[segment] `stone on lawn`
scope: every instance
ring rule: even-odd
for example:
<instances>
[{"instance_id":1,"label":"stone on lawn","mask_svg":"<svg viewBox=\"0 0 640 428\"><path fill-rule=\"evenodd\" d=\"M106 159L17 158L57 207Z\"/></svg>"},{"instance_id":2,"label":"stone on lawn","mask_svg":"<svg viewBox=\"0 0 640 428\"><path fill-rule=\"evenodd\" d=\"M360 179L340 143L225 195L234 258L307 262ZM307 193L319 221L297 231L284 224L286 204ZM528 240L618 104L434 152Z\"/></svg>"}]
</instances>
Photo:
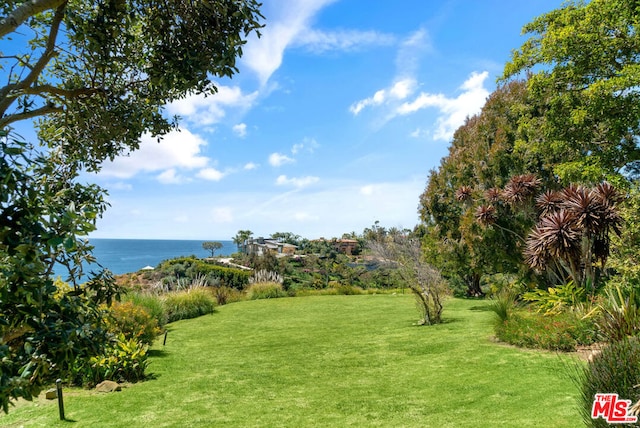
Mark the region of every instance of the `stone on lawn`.
<instances>
[{"instance_id":1,"label":"stone on lawn","mask_svg":"<svg viewBox=\"0 0 640 428\"><path fill-rule=\"evenodd\" d=\"M116 382L105 380L96 386L96 391L101 392L108 392L121 391L121 386Z\"/></svg>"},{"instance_id":2,"label":"stone on lawn","mask_svg":"<svg viewBox=\"0 0 640 428\"><path fill-rule=\"evenodd\" d=\"M57 398L57 389L48 389L45 394L45 398L48 400L53 400Z\"/></svg>"}]
</instances>

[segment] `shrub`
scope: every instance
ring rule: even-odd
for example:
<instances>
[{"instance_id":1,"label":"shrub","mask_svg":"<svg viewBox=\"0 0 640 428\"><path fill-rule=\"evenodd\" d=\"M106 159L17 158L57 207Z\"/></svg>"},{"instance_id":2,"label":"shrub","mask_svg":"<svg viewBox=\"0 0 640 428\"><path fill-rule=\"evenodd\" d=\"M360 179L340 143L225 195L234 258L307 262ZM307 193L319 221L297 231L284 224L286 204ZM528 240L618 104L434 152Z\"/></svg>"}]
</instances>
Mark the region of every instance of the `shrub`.
<instances>
[{"instance_id":1,"label":"shrub","mask_svg":"<svg viewBox=\"0 0 640 428\"><path fill-rule=\"evenodd\" d=\"M263 299L286 297L288 296L284 290L281 284L274 282L262 282L251 284L247 290L247 296L250 300Z\"/></svg>"},{"instance_id":2,"label":"shrub","mask_svg":"<svg viewBox=\"0 0 640 428\"><path fill-rule=\"evenodd\" d=\"M177 291L168 293L162 296L163 305L167 314L167 321L171 322L183 319L188 319L193 318L214 312L216 301L211 291L206 288L194 288L189 290Z\"/></svg>"},{"instance_id":3,"label":"shrub","mask_svg":"<svg viewBox=\"0 0 640 428\"><path fill-rule=\"evenodd\" d=\"M147 293L129 292L123 300L127 302L131 302L138 306L145 308L148 313L157 321L158 327L163 328L167 322L167 316L162 302L159 296L153 294Z\"/></svg>"},{"instance_id":4,"label":"shrub","mask_svg":"<svg viewBox=\"0 0 640 428\"><path fill-rule=\"evenodd\" d=\"M601 313L597 325L604 341L609 342L618 341L630 336L637 336L640 332L640 308L637 300L635 291L632 289L626 292L620 286L612 286L607 289L607 298L601 306Z\"/></svg>"},{"instance_id":5,"label":"shrub","mask_svg":"<svg viewBox=\"0 0 640 428\"><path fill-rule=\"evenodd\" d=\"M637 386L640 382L640 339L636 337L630 337L622 340L605 345L601 352L595 356L587 366L578 366L576 379L581 390L580 399L580 411L587 426L598 427L605 427L609 426L605 419L591 419L591 412L595 393L617 393L621 399L631 400L635 404L640 398L640 390Z\"/></svg>"},{"instance_id":6,"label":"shrub","mask_svg":"<svg viewBox=\"0 0 640 428\"><path fill-rule=\"evenodd\" d=\"M497 338L507 343L521 347L563 351L574 351L578 345L588 345L596 342L596 329L592 319L581 317L569 312L552 316L548 316L523 310L512 312L505 321L497 323L495 330Z\"/></svg>"},{"instance_id":7,"label":"shrub","mask_svg":"<svg viewBox=\"0 0 640 428\"><path fill-rule=\"evenodd\" d=\"M548 290L537 290L525 293L523 299L532 303L537 307L539 311L548 314L556 314L565 310L576 306L581 303L585 302L586 298L585 288L576 286L572 280L566 284L561 286L548 288Z\"/></svg>"},{"instance_id":8,"label":"shrub","mask_svg":"<svg viewBox=\"0 0 640 428\"><path fill-rule=\"evenodd\" d=\"M336 284L331 286L336 290L336 294L341 295L357 295L362 294L362 289L358 287L347 284Z\"/></svg>"},{"instance_id":9,"label":"shrub","mask_svg":"<svg viewBox=\"0 0 640 428\"><path fill-rule=\"evenodd\" d=\"M132 302L126 302L122 303L115 303L110 307L107 321L108 329L116 335L122 334L125 339L139 341L145 344L151 344L155 338L161 331L155 318L150 315L144 307L136 305Z\"/></svg>"},{"instance_id":10,"label":"shrub","mask_svg":"<svg viewBox=\"0 0 640 428\"><path fill-rule=\"evenodd\" d=\"M107 348L105 353L100 356L92 357L84 366L77 370L77 373L81 375L83 384L90 387L95 385L105 380L110 380L120 382L136 382L144 379L146 376L145 372L148 366L148 346L134 339L127 339L121 334L113 344Z\"/></svg>"}]
</instances>

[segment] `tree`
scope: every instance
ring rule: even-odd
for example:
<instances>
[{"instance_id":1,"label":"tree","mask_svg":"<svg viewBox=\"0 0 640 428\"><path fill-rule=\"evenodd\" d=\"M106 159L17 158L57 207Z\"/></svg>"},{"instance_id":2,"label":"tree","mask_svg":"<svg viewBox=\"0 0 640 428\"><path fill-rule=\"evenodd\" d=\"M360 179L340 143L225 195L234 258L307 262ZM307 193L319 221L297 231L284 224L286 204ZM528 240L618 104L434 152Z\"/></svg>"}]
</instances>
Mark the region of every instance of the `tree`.
<instances>
[{"instance_id":1,"label":"tree","mask_svg":"<svg viewBox=\"0 0 640 428\"><path fill-rule=\"evenodd\" d=\"M566 185L575 182L593 185L606 180L618 185L625 182L627 178L640 172L640 149L637 144L640 127L640 23L640 10L635 1L619 0L593 0L588 2L569 1L561 8L540 16L524 27L523 32L531 36L512 56L504 71L504 79L518 78L524 73L532 74L527 84L530 94L538 103L543 120L533 122L526 120L521 121L522 126L537 127L542 138L528 142L531 150L562 158L554 167L554 172Z\"/></svg>"},{"instance_id":2,"label":"tree","mask_svg":"<svg viewBox=\"0 0 640 428\"><path fill-rule=\"evenodd\" d=\"M420 323L424 325L430 325L442 323L443 300L449 291L439 272L424 260L424 256L419 239L412 235L396 230L396 233L389 233L368 242L368 247L375 256L385 263L395 265L402 279L413 293L416 298L421 315Z\"/></svg>"},{"instance_id":3,"label":"tree","mask_svg":"<svg viewBox=\"0 0 640 428\"><path fill-rule=\"evenodd\" d=\"M214 257L215 252L223 247L223 244L219 242L215 241L204 241L202 245L203 249L204 249L211 252L211 257Z\"/></svg>"},{"instance_id":4,"label":"tree","mask_svg":"<svg viewBox=\"0 0 640 428\"><path fill-rule=\"evenodd\" d=\"M535 118L537 108L530 101L526 81L512 81L499 87L488 99L480 114L468 119L455 133L447 156L442 159L439 167L431 171L426 188L420 198L420 213L424 231L422 241L428 261L441 270L442 274L453 283L463 283L468 296L482 296L481 279L485 274L502 273L519 274L522 266L522 242L514 238L512 230L524 236L534 221L516 209L513 216L503 216L500 220L502 228L482 228L475 220L474 201L484 198L486 194L506 185L512 175L536 171L545 183L553 183L554 178L549 165L554 162L538 153L522 150L527 147L526 141L533 138L532 131L519 127L522 117Z\"/></svg>"},{"instance_id":5,"label":"tree","mask_svg":"<svg viewBox=\"0 0 640 428\"><path fill-rule=\"evenodd\" d=\"M177 126L177 119L163 116L164 105L190 94L215 94L214 76L230 76L236 71L235 58L240 55L247 36L260 28L259 4L254 0L215 0L204 2L136 0L103 1L34 0L30 1L0 1L0 36L8 47L0 57L0 68L6 71L4 86L0 87L0 283L0 402L6 412L11 400L20 397L30 399L48 379L67 378L74 365L100 353L101 316L99 306L119 295L109 272L88 273L84 286L78 283L85 273L83 262L94 263L90 245L81 238L95 229L95 222L106 207L103 190L94 185L79 183L78 176L83 170L98 171L102 161L137 148L144 132L159 138ZM11 128L16 122L37 118L38 142L25 143ZM58 290L51 277L55 263L67 267L71 288Z\"/></svg>"},{"instance_id":6,"label":"tree","mask_svg":"<svg viewBox=\"0 0 640 428\"><path fill-rule=\"evenodd\" d=\"M253 236L253 232L249 230L239 230L236 235L232 238L233 242L237 245L238 251L242 251L244 247L244 243L248 240Z\"/></svg>"}]
</instances>

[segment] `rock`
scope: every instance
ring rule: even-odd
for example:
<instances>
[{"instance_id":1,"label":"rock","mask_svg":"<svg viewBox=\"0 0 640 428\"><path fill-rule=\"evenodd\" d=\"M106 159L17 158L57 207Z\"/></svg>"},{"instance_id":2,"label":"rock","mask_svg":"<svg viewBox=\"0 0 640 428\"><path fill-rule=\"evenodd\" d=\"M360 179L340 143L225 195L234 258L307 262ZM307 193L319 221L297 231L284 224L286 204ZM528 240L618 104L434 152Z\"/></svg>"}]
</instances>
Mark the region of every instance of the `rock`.
<instances>
[{"instance_id":1,"label":"rock","mask_svg":"<svg viewBox=\"0 0 640 428\"><path fill-rule=\"evenodd\" d=\"M106 380L97 385L95 389L99 392L105 392L105 393L117 391L121 391L121 386L116 382Z\"/></svg>"},{"instance_id":2,"label":"rock","mask_svg":"<svg viewBox=\"0 0 640 428\"><path fill-rule=\"evenodd\" d=\"M57 389L48 389L45 394L45 398L48 400L53 400L57 398Z\"/></svg>"}]
</instances>

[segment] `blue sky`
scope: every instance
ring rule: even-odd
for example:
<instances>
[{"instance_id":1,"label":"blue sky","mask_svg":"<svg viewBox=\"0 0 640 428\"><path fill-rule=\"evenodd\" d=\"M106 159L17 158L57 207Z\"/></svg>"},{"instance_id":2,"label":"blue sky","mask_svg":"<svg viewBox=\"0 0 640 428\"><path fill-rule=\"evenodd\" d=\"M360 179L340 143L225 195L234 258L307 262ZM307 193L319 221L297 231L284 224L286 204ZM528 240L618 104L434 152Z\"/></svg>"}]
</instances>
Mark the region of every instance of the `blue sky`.
<instances>
[{"instance_id":1,"label":"blue sky","mask_svg":"<svg viewBox=\"0 0 640 428\"><path fill-rule=\"evenodd\" d=\"M345 232L360 232L378 220L383 226L412 227L418 223L418 202L430 170L445 156L453 131L482 107L511 52L522 44L521 27L542 13L560 7L561 1L449 0L264 0L265 27L261 39L251 38L238 65L241 72L231 79L218 80L219 94L208 97L193 96L167 106L167 113L181 115L181 131L167 135L162 143L143 137L140 151L106 164L100 174L89 178L108 189L110 206L92 236L103 238L230 239L239 229L250 229L257 237L288 231L308 238L341 236Z\"/></svg>"}]
</instances>

